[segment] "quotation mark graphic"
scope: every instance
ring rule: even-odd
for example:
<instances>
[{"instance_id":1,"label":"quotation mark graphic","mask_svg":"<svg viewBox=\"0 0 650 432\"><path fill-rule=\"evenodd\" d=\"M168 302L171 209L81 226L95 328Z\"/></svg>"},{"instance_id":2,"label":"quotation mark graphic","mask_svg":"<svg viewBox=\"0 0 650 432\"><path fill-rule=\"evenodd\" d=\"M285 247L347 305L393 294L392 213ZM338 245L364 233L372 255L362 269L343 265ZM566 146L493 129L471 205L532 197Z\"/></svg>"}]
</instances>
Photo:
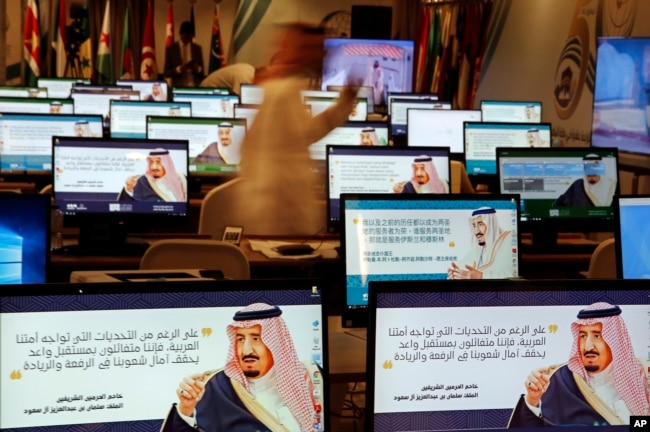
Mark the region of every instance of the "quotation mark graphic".
<instances>
[{"instance_id":1,"label":"quotation mark graphic","mask_svg":"<svg viewBox=\"0 0 650 432\"><path fill-rule=\"evenodd\" d=\"M386 360L383 364L383 368L386 369L392 369L393 367L393 365L392 360Z\"/></svg>"},{"instance_id":2,"label":"quotation mark graphic","mask_svg":"<svg viewBox=\"0 0 650 432\"><path fill-rule=\"evenodd\" d=\"M449 243L449 247L453 247L451 248L455 247L455 242L451 241Z\"/></svg>"},{"instance_id":3,"label":"quotation mark graphic","mask_svg":"<svg viewBox=\"0 0 650 432\"><path fill-rule=\"evenodd\" d=\"M549 333L556 333L558 330L559 326L555 324L550 324L548 328L549 329Z\"/></svg>"},{"instance_id":4,"label":"quotation mark graphic","mask_svg":"<svg viewBox=\"0 0 650 432\"><path fill-rule=\"evenodd\" d=\"M21 374L20 370L13 370L10 375L10 379L14 380L18 380L22 378L22 374Z\"/></svg>"},{"instance_id":5,"label":"quotation mark graphic","mask_svg":"<svg viewBox=\"0 0 650 432\"><path fill-rule=\"evenodd\" d=\"M353 221L353 222L355 225L358 224L359 221L358 218L354 218Z\"/></svg>"},{"instance_id":6,"label":"quotation mark graphic","mask_svg":"<svg viewBox=\"0 0 650 432\"><path fill-rule=\"evenodd\" d=\"M202 332L203 337L207 337L211 336L212 330L211 328L207 327L201 329L201 334Z\"/></svg>"}]
</instances>

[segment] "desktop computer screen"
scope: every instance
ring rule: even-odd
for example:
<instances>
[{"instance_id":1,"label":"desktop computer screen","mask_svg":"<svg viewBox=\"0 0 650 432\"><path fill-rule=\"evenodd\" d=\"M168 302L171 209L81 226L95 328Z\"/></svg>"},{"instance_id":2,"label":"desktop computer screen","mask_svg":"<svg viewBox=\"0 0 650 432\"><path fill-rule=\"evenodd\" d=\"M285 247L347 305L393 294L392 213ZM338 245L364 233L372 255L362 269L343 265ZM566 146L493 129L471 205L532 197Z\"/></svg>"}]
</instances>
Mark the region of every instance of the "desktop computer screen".
<instances>
[{"instance_id":1,"label":"desktop computer screen","mask_svg":"<svg viewBox=\"0 0 650 432\"><path fill-rule=\"evenodd\" d=\"M519 280L515 281L428 281L370 282L370 292L366 392L366 431L446 431L567 430L575 432L586 430L613 431L631 430L635 416L648 416L648 386L650 290L646 282L637 280Z\"/></svg>"},{"instance_id":2,"label":"desktop computer screen","mask_svg":"<svg viewBox=\"0 0 650 432\"><path fill-rule=\"evenodd\" d=\"M635 195L633 196L615 196L614 201L615 216L618 221L615 232L615 246L617 258L617 269L618 277L624 279L650 279L650 228L646 221L650 212L650 196L644 195Z\"/></svg>"},{"instance_id":3,"label":"desktop computer screen","mask_svg":"<svg viewBox=\"0 0 650 432\"><path fill-rule=\"evenodd\" d=\"M482 119L480 110L453 110L427 109L409 108L407 111L407 145L410 147L433 146L445 146L450 148L450 152L457 159L464 160L464 151L463 130L465 121L480 122Z\"/></svg>"},{"instance_id":4,"label":"desktop computer screen","mask_svg":"<svg viewBox=\"0 0 650 432\"><path fill-rule=\"evenodd\" d=\"M75 112L73 101L69 99L47 98L31 98L9 97L0 97L0 113L28 113L32 114L36 113L47 114L74 114Z\"/></svg>"},{"instance_id":5,"label":"desktop computer screen","mask_svg":"<svg viewBox=\"0 0 650 432\"><path fill-rule=\"evenodd\" d=\"M173 98L174 102L183 102L191 104L192 112L192 117L215 117L234 118L234 105L239 103L239 97L236 95L212 94L174 93Z\"/></svg>"},{"instance_id":6,"label":"desktop computer screen","mask_svg":"<svg viewBox=\"0 0 650 432\"><path fill-rule=\"evenodd\" d=\"M389 117L390 129L392 137L402 137L407 136L408 129L407 118L408 110L413 108L439 110L451 110L452 107L450 102L424 99L403 99L395 98L391 100L391 113Z\"/></svg>"},{"instance_id":7,"label":"desktop computer screen","mask_svg":"<svg viewBox=\"0 0 650 432\"><path fill-rule=\"evenodd\" d=\"M134 138L145 139L147 136L147 116L192 117L192 105L188 102L162 102L119 100L110 100L110 136L113 138Z\"/></svg>"},{"instance_id":8,"label":"desktop computer screen","mask_svg":"<svg viewBox=\"0 0 650 432\"><path fill-rule=\"evenodd\" d=\"M317 116L330 107L336 104L338 96L334 97L324 96L312 96L306 95L303 100L305 105L309 105L312 116ZM348 117L348 121L366 121L368 112L368 101L364 98L357 98L354 102L351 112Z\"/></svg>"},{"instance_id":9,"label":"desktop computer screen","mask_svg":"<svg viewBox=\"0 0 650 432\"><path fill-rule=\"evenodd\" d=\"M354 146L327 146L327 190L328 232L340 232L341 210L340 195L344 193L394 193L399 194L422 193L449 193L450 175L449 149L444 147L401 148L389 147Z\"/></svg>"},{"instance_id":10,"label":"desktop computer screen","mask_svg":"<svg viewBox=\"0 0 650 432\"><path fill-rule=\"evenodd\" d=\"M47 92L49 98L61 98L66 99L70 97L71 88L76 84L89 85L91 84L91 80L82 78L65 78L43 77L37 77L37 87L46 88Z\"/></svg>"},{"instance_id":11,"label":"desktop computer screen","mask_svg":"<svg viewBox=\"0 0 650 432\"><path fill-rule=\"evenodd\" d=\"M480 108L483 117L483 121L490 122L510 122L537 123L541 122L542 116L542 102L538 101L515 101L493 100L481 100Z\"/></svg>"},{"instance_id":12,"label":"desktop computer screen","mask_svg":"<svg viewBox=\"0 0 650 432\"><path fill-rule=\"evenodd\" d=\"M264 90L262 86L251 84L244 84L243 82L240 86L240 102L243 104L251 104L258 105L262 103L264 98Z\"/></svg>"},{"instance_id":13,"label":"desktop computer screen","mask_svg":"<svg viewBox=\"0 0 650 432\"><path fill-rule=\"evenodd\" d=\"M464 195L408 194L341 194L341 211L342 223L341 246L345 263L345 306L343 310L343 325L347 327L365 326L367 322L368 282L378 280L436 280L470 278L493 279L515 278L519 276L519 195L480 194Z\"/></svg>"},{"instance_id":14,"label":"desktop computer screen","mask_svg":"<svg viewBox=\"0 0 650 432\"><path fill-rule=\"evenodd\" d=\"M52 170L52 136L75 136L102 137L103 129L101 116L85 115L53 114L1 113L0 118L0 140L3 144L0 148L0 171L4 174L45 174L49 176Z\"/></svg>"},{"instance_id":15,"label":"desktop computer screen","mask_svg":"<svg viewBox=\"0 0 650 432\"><path fill-rule=\"evenodd\" d=\"M189 176L217 174L233 174L237 172L240 159L240 150L247 131L246 119L194 117L164 117L148 116L147 121L147 138L156 139L189 139Z\"/></svg>"},{"instance_id":16,"label":"desktop computer screen","mask_svg":"<svg viewBox=\"0 0 650 432\"><path fill-rule=\"evenodd\" d=\"M475 187L485 184L490 191L498 191L497 177L496 148L500 147L547 148L551 146L551 125L547 123L518 123L484 122L465 122L463 135L465 147L465 167L470 180Z\"/></svg>"},{"instance_id":17,"label":"desktop computer screen","mask_svg":"<svg viewBox=\"0 0 650 432\"><path fill-rule=\"evenodd\" d=\"M49 195L37 194L1 193L0 198L0 245L0 284L14 284L43 283L47 282L47 277L49 262L51 200ZM16 293L21 289L15 288ZM7 292L5 287L2 292Z\"/></svg>"},{"instance_id":18,"label":"desktop computer screen","mask_svg":"<svg viewBox=\"0 0 650 432\"><path fill-rule=\"evenodd\" d=\"M127 234L147 232L154 228L182 226L188 222L188 140L173 140L53 137L53 186L54 202L63 212L66 226L79 226L79 248L91 253L107 255L120 253L120 249L127 249ZM134 252L142 253L147 244L142 242L142 246L134 246Z\"/></svg>"},{"instance_id":19,"label":"desktop computer screen","mask_svg":"<svg viewBox=\"0 0 650 432\"><path fill-rule=\"evenodd\" d=\"M191 391L183 382L205 383L205 391L196 405L196 425L203 430L228 431L253 430L286 430L283 424L300 431L328 431L329 397L327 318L322 295L326 291L318 281L302 279L274 280L155 281L118 283L33 285L3 291L0 295L0 364L5 372L0 377L0 430L24 431L101 430L109 432L128 430L159 431L190 427L177 413L177 405L186 400L185 392ZM277 391L267 398L269 379Z\"/></svg>"},{"instance_id":20,"label":"desktop computer screen","mask_svg":"<svg viewBox=\"0 0 650 432\"><path fill-rule=\"evenodd\" d=\"M497 165L499 189L502 193L518 193L521 198L522 231L533 232L533 242L540 244L545 242L551 245L555 244L558 232L579 232L614 231L615 221L613 199L619 189L617 155L617 148L497 148Z\"/></svg>"},{"instance_id":21,"label":"desktop computer screen","mask_svg":"<svg viewBox=\"0 0 650 432\"><path fill-rule=\"evenodd\" d=\"M168 85L166 81L162 80L158 81L140 80L117 79L115 84L118 86L125 86L130 87L134 90L140 92L140 99L143 101L151 101L149 102L157 101L164 102L168 101Z\"/></svg>"}]
</instances>

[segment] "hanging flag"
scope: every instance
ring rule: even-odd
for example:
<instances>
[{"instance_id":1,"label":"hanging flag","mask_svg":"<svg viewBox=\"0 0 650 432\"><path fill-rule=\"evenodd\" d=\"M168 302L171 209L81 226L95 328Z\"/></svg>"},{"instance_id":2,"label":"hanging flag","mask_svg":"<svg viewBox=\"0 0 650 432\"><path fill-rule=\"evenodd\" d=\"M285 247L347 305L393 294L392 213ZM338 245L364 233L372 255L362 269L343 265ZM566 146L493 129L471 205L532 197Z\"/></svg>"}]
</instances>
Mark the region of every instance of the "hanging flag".
<instances>
[{"instance_id":1,"label":"hanging flag","mask_svg":"<svg viewBox=\"0 0 650 432\"><path fill-rule=\"evenodd\" d=\"M100 84L113 84L114 80L113 75L113 71L111 57L110 30L110 0L107 0L106 4L99 43L97 53L97 82Z\"/></svg>"},{"instance_id":2,"label":"hanging flag","mask_svg":"<svg viewBox=\"0 0 650 432\"><path fill-rule=\"evenodd\" d=\"M166 28L166 33L165 46L171 46L174 42L174 31L173 8L173 3L170 2L167 15Z\"/></svg>"},{"instance_id":3,"label":"hanging flag","mask_svg":"<svg viewBox=\"0 0 650 432\"><path fill-rule=\"evenodd\" d=\"M130 29L129 8L127 4L124 20L122 42L121 57L121 64L120 79L135 79L134 71L133 54L130 42Z\"/></svg>"},{"instance_id":4,"label":"hanging flag","mask_svg":"<svg viewBox=\"0 0 650 432\"><path fill-rule=\"evenodd\" d=\"M153 8L151 0L148 3L146 19L143 39L143 43L141 55L140 79L145 80L153 80L157 79L157 68L155 54L155 44L154 25Z\"/></svg>"},{"instance_id":5,"label":"hanging flag","mask_svg":"<svg viewBox=\"0 0 650 432\"><path fill-rule=\"evenodd\" d=\"M226 65L223 47L220 30L218 11L218 6L219 5L215 4L214 14L213 18L212 35L210 57L209 68L209 72L215 71Z\"/></svg>"},{"instance_id":6,"label":"hanging flag","mask_svg":"<svg viewBox=\"0 0 650 432\"><path fill-rule=\"evenodd\" d=\"M84 0L83 13L83 17L81 23L81 42L78 53L81 71L74 77L80 76L83 78L91 78L93 70L92 58L92 40L90 36L90 24L88 10L88 0Z\"/></svg>"},{"instance_id":7,"label":"hanging flag","mask_svg":"<svg viewBox=\"0 0 650 432\"><path fill-rule=\"evenodd\" d=\"M24 37L24 51L25 71L24 82L26 86L37 86L37 79L40 75L41 64L40 55L40 32L39 23L38 0L28 0L25 14Z\"/></svg>"},{"instance_id":8,"label":"hanging flag","mask_svg":"<svg viewBox=\"0 0 650 432\"><path fill-rule=\"evenodd\" d=\"M66 75L67 54L65 48L67 42L65 37L66 33L65 31L67 22L66 15L65 0L57 0L54 10L53 29L52 31L53 35L52 45L53 51L53 68L51 69L55 77L65 77Z\"/></svg>"}]
</instances>

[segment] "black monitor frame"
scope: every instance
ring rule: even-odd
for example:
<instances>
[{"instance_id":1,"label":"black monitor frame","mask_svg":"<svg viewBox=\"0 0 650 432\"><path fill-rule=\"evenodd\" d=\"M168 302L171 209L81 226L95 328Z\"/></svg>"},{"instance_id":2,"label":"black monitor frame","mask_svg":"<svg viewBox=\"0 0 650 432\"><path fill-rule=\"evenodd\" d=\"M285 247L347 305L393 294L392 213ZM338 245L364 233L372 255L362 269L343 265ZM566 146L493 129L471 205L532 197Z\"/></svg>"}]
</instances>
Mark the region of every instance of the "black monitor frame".
<instances>
[{"instance_id":1,"label":"black monitor frame","mask_svg":"<svg viewBox=\"0 0 650 432\"><path fill-rule=\"evenodd\" d=\"M522 232L532 232L533 247L554 247L557 243L558 234L562 232L614 232L617 221L613 207L614 201L607 217L592 217L582 216L553 218L549 216L543 219L528 218L524 220L526 213L526 198L522 197L522 215L521 228ZM500 178L502 174L500 159L508 155L515 156L519 154L524 155L533 151L541 157L545 155L549 157L558 156L570 157L573 155L577 158L592 153L604 155L611 154L616 162L618 153L616 148L577 148L561 147L557 148L497 148L497 182L499 186L498 191L502 193ZM618 194L620 183L618 169L616 169L616 189L614 196ZM514 191L504 193L518 193Z\"/></svg>"}]
</instances>

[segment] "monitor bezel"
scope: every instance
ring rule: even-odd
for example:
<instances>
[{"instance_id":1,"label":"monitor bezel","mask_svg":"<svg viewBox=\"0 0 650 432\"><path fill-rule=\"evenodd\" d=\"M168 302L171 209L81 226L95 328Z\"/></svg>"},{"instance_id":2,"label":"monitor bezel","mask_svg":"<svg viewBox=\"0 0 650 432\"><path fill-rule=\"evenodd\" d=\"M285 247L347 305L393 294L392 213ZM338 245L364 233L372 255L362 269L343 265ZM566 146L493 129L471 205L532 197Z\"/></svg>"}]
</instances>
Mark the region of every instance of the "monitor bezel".
<instances>
[{"instance_id":1,"label":"monitor bezel","mask_svg":"<svg viewBox=\"0 0 650 432\"><path fill-rule=\"evenodd\" d=\"M345 213L345 203L349 200L433 200L473 201L487 201L491 200L508 201L514 201L516 204L516 211L520 215L520 204L519 195L515 194L447 194L443 195L433 194L426 195L418 194L408 194L403 196L394 194L341 194L342 224L340 243L341 247L340 252L341 261L346 262L346 256ZM346 328L355 327L367 327L368 323L368 306L360 305L347 305L348 294L347 277L347 270L345 267L342 279L344 302L342 306L342 327ZM521 230L519 217L515 223L517 231L517 244L521 245ZM521 248L517 246L517 259L519 270L521 269Z\"/></svg>"},{"instance_id":2,"label":"monitor bezel","mask_svg":"<svg viewBox=\"0 0 650 432\"><path fill-rule=\"evenodd\" d=\"M330 191L330 184L329 177L331 173L330 168L331 149L334 148L341 150L355 150L363 152L365 148L368 151L387 153L386 157L390 157L390 153L413 153L413 158L423 154L438 153L445 153L445 156L434 156L438 158L447 157L447 166L449 193L439 195L448 195L451 191L451 159L448 147L436 147L432 146L408 148L389 146L383 146L379 147L375 146L337 145L326 145L326 192L327 222L327 230L331 233L341 233L342 220L340 213L337 219L333 219ZM340 197L339 200L339 209L342 208L340 204Z\"/></svg>"},{"instance_id":3,"label":"monitor bezel","mask_svg":"<svg viewBox=\"0 0 650 432\"><path fill-rule=\"evenodd\" d=\"M603 218L576 217L572 218L546 218L540 221L520 221L521 232L533 233L533 245L553 245L559 233L566 232L613 232L618 222L613 206L620 189L620 174L617 168L616 173L617 186L612 203L612 217L607 219ZM504 152L528 152L533 151L542 155L549 153L570 153L583 152L587 154L597 152L612 152L618 167L618 148L564 147L538 148L531 149L524 147L497 147L496 152L497 173L496 175L498 186L497 192L502 192L500 188L501 168L500 159Z\"/></svg>"},{"instance_id":4,"label":"monitor bezel","mask_svg":"<svg viewBox=\"0 0 650 432\"><path fill-rule=\"evenodd\" d=\"M545 305L553 304L564 305L562 301L568 295L567 291L591 291L605 294L593 300L602 302L608 292L623 290L646 292L646 302L650 295L646 281L630 279L624 281L604 279L599 280L589 279L565 279L561 280L551 279L544 279L532 280L518 279L516 280L488 280L480 281L476 280L460 281L435 281L435 285L428 281L374 281L369 283L369 305L366 353L366 413L365 424L366 430L374 430L374 399L375 353L377 298L378 293L427 293L431 292L435 295L459 295L468 294L463 297L469 301L468 306L472 306L471 300L475 293L493 292L495 296L507 298L511 292L529 292L531 296L537 295L537 303Z\"/></svg>"}]
</instances>

